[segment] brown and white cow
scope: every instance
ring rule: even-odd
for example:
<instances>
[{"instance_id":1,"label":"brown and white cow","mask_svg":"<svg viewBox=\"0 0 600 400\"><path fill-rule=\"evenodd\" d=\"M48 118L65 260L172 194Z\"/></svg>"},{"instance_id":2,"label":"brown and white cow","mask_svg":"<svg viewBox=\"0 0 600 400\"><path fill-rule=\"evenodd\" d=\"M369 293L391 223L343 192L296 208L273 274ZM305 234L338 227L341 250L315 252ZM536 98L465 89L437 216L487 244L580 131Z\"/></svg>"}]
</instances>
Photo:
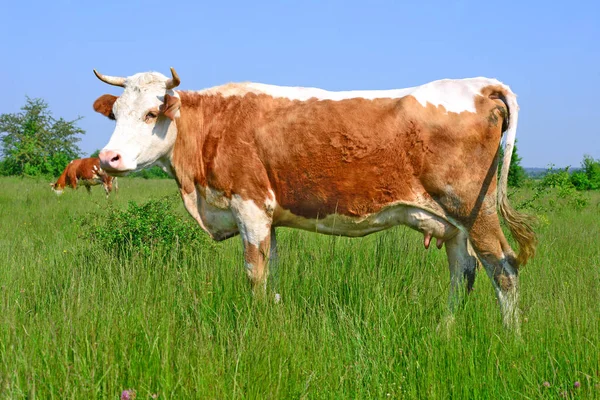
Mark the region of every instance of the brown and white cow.
<instances>
[{"instance_id":1,"label":"brown and white cow","mask_svg":"<svg viewBox=\"0 0 600 400\"><path fill-rule=\"evenodd\" d=\"M517 128L518 108L516 97L509 87L494 79L480 78L435 81L418 87L397 90L329 92L321 89L285 87L253 83L230 84L196 92L174 90L181 81L172 68L170 79L156 72L140 73L127 78L96 75L101 81L125 88L121 96L103 95L94 102L94 109L117 122L109 142L100 154L102 168L115 177L159 163L176 178L186 209L212 238L219 241L240 233L244 247L246 272L253 287L264 287L268 262L276 257L275 227L291 227L333 235L362 236L401 224L422 232L426 248L435 237L439 248L445 243L451 277L451 310L465 287L471 291L478 256L495 286L505 325L519 328L517 269L535 253L536 240L527 218L510 207L507 197L507 176ZM518 257L511 249L501 229L497 207L521 248ZM496 180L500 141L504 133L507 138L499 186ZM468 251L471 244L476 256Z\"/></svg>"},{"instance_id":2,"label":"brown and white cow","mask_svg":"<svg viewBox=\"0 0 600 400\"><path fill-rule=\"evenodd\" d=\"M100 168L100 159L96 157L90 158L76 159L71 161L64 170L56 182L50 184L54 193L61 195L66 185L76 190L78 184L84 185L89 193L91 193L91 186L102 184L104 188L107 198L113 187L114 182L115 192L119 189L115 178L109 175Z\"/></svg>"}]
</instances>

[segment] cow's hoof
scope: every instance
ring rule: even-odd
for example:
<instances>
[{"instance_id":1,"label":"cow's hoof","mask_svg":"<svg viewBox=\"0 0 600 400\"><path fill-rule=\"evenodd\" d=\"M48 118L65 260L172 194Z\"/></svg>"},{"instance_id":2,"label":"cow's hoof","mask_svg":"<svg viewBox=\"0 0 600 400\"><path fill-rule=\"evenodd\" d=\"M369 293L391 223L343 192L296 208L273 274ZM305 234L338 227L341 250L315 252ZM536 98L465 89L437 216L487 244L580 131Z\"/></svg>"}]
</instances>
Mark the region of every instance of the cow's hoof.
<instances>
[{"instance_id":1,"label":"cow's hoof","mask_svg":"<svg viewBox=\"0 0 600 400\"><path fill-rule=\"evenodd\" d=\"M439 335L447 339L451 337L454 330L455 322L455 318L453 314L450 314L443 317L439 323L436 330Z\"/></svg>"}]
</instances>

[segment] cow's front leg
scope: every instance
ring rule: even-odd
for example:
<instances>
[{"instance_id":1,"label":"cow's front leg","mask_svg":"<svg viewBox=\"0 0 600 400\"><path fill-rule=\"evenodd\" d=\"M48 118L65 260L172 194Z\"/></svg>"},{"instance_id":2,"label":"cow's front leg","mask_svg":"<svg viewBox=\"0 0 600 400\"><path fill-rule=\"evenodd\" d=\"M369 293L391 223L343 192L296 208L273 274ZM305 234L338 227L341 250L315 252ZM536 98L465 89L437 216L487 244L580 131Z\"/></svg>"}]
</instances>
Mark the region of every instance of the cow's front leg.
<instances>
[{"instance_id":1,"label":"cow's front leg","mask_svg":"<svg viewBox=\"0 0 600 400\"><path fill-rule=\"evenodd\" d=\"M270 246L270 253L268 262L269 270L270 284L274 292L274 299L277 304L281 300L281 296L279 292L279 261L275 228L273 226L271 229Z\"/></svg>"},{"instance_id":2,"label":"cow's front leg","mask_svg":"<svg viewBox=\"0 0 600 400\"><path fill-rule=\"evenodd\" d=\"M475 278L477 263L476 256L469 251L467 235L463 232L459 230L458 234L446 242L446 251L448 259L450 274L450 290L448 303L450 315L454 313L463 302L465 293L470 293L473 288Z\"/></svg>"},{"instance_id":3,"label":"cow's front leg","mask_svg":"<svg viewBox=\"0 0 600 400\"><path fill-rule=\"evenodd\" d=\"M448 302L448 312L442 319L437 330L443 330L449 337L455 320L455 313L464 303L465 294L470 293L473 287L476 272L477 262L476 256L469 251L469 246L467 236L464 232L460 231L445 243L449 266L450 276L450 288Z\"/></svg>"},{"instance_id":4,"label":"cow's front leg","mask_svg":"<svg viewBox=\"0 0 600 400\"><path fill-rule=\"evenodd\" d=\"M246 272L253 291L255 295L264 295L266 292L266 286L268 274L268 265L271 243L271 231L273 210L272 201L267 197L265 201L258 204L253 200L245 199L238 195L232 195L231 208L234 214L244 246L244 253Z\"/></svg>"}]
</instances>

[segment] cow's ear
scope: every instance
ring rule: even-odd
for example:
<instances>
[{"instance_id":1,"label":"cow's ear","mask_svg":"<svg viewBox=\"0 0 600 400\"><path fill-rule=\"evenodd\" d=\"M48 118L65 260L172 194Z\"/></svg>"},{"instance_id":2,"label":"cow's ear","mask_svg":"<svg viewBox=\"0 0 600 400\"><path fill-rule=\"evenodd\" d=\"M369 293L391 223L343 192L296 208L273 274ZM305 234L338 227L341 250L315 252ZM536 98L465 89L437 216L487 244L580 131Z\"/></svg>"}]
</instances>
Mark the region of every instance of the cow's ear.
<instances>
[{"instance_id":1,"label":"cow's ear","mask_svg":"<svg viewBox=\"0 0 600 400\"><path fill-rule=\"evenodd\" d=\"M107 117L112 120L115 120L115 117L113 113L113 106L118 97L113 95L108 94L104 94L95 101L93 105L94 110L99 113Z\"/></svg>"},{"instance_id":2,"label":"cow's ear","mask_svg":"<svg viewBox=\"0 0 600 400\"><path fill-rule=\"evenodd\" d=\"M179 98L168 94L165 94L163 103L160 107L160 112L172 120L174 120L176 115L180 108L181 102Z\"/></svg>"}]
</instances>

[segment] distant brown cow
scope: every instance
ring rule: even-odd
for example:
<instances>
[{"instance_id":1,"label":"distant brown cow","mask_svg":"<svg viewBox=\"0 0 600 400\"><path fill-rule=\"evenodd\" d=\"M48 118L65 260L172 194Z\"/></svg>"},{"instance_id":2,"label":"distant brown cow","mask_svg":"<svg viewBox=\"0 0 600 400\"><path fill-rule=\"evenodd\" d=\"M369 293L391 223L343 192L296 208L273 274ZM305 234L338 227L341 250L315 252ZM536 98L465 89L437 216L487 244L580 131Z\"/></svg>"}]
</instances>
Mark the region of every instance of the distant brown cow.
<instances>
[{"instance_id":1,"label":"distant brown cow","mask_svg":"<svg viewBox=\"0 0 600 400\"><path fill-rule=\"evenodd\" d=\"M114 181L115 191L119 190L116 179L106 174L100 167L100 163L99 158L87 158L72 160L67 166L61 175L55 183L51 183L52 190L59 195L63 192L65 186L69 186L76 190L78 183L84 185L89 193L91 193L91 186L102 184L107 196L112 190Z\"/></svg>"}]
</instances>

